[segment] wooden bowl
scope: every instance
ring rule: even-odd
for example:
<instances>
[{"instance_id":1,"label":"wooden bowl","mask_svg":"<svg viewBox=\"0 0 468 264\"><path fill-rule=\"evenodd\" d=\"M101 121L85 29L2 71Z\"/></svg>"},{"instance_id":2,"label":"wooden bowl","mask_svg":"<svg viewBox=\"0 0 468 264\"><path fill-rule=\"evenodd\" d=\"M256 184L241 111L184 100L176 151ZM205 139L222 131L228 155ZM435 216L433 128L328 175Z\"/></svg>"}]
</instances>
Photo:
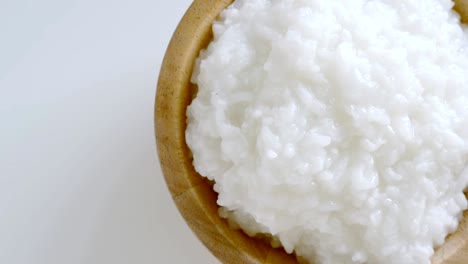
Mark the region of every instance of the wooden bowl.
<instances>
[{"instance_id":1,"label":"wooden bowl","mask_svg":"<svg viewBox=\"0 0 468 264\"><path fill-rule=\"evenodd\" d=\"M195 0L184 16L173 36L168 48L162 65L158 83L155 111L155 123L157 146L162 169L167 185L180 212L197 236L214 255L223 263L242 264L294 264L298 263L294 256L286 254L283 249L274 249L266 242L249 237L241 231L230 229L226 221L218 215L217 195L212 189L212 183L198 175L193 168L191 154L185 142L186 116L186 107L190 104L195 88L190 82L191 75L195 60L201 49L206 48L212 38L211 27L212 22L222 10L230 4L233 0ZM437 249L432 259L432 264L468 264L468 214L465 210L464 218L456 232L448 237L444 245ZM458 0L456 6L457 10L467 22L468 18L468 0Z\"/></svg>"}]
</instances>

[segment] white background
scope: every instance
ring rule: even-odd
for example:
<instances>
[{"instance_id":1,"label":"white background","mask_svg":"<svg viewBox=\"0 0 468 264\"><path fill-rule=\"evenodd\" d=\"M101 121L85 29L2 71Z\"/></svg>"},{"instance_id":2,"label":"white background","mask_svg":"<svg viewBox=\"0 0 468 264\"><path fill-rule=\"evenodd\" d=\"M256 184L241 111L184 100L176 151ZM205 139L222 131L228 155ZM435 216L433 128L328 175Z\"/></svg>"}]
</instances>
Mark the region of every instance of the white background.
<instances>
[{"instance_id":1,"label":"white background","mask_svg":"<svg viewBox=\"0 0 468 264\"><path fill-rule=\"evenodd\" d=\"M163 55L174 29L191 1L134 0L0 0L0 264L95 264L218 263L193 235L180 216L170 198L162 177L157 159L153 125L153 109L157 78Z\"/></svg>"}]
</instances>

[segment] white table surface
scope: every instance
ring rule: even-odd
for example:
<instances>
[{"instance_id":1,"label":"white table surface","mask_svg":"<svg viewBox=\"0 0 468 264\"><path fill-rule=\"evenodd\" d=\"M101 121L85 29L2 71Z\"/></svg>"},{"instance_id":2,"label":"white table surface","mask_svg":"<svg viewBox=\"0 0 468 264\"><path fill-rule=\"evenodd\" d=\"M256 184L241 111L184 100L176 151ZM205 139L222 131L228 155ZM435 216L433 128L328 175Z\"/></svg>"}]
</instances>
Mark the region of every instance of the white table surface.
<instances>
[{"instance_id":1,"label":"white table surface","mask_svg":"<svg viewBox=\"0 0 468 264\"><path fill-rule=\"evenodd\" d=\"M210 264L219 263L194 236L177 211L165 186L157 159L153 126L153 109L157 78L165 49L178 22L190 4L190 0L0 0L0 264L116 264L197 263Z\"/></svg>"}]
</instances>

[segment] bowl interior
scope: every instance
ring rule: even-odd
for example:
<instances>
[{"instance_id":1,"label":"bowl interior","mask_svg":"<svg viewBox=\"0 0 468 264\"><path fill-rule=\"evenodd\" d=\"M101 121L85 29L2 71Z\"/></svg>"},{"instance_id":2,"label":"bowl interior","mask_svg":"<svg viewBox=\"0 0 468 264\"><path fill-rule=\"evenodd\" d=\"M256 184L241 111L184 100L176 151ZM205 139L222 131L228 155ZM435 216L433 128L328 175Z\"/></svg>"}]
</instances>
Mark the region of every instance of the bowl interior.
<instances>
[{"instance_id":1,"label":"bowl interior","mask_svg":"<svg viewBox=\"0 0 468 264\"><path fill-rule=\"evenodd\" d=\"M255 264L259 263L278 264L293 264L298 263L295 257L286 253L281 249L274 249L266 242L259 239L250 238L241 231L231 229L226 221L218 215L217 195L212 188L212 183L196 173L193 167L191 154L185 142L186 114L186 109L196 91L196 87L190 83L191 75L195 59L203 48L207 47L212 38L211 27L212 22L222 10L230 4L233 0L195 0L181 21L169 45L162 65L158 83L155 111L155 126L158 151L162 169L169 190L181 214L198 237L213 254L223 263L237 263ZM463 221L460 224L458 230L447 238L443 246L437 249L432 259L432 264L447 263L468 263L468 214L465 210ZM455 9L463 16L465 23L468 19L468 0L458 0Z\"/></svg>"}]
</instances>

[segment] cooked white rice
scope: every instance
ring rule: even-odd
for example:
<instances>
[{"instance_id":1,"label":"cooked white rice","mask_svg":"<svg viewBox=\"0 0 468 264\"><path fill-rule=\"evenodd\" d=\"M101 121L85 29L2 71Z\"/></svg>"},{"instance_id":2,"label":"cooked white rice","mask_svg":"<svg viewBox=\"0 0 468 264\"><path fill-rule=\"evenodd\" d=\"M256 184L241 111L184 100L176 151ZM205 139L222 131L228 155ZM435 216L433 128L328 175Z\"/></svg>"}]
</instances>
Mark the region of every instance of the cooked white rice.
<instances>
[{"instance_id":1,"label":"cooked white rice","mask_svg":"<svg viewBox=\"0 0 468 264\"><path fill-rule=\"evenodd\" d=\"M231 219L249 235L271 234L285 249L307 260L325 264L358 263L428 264L435 247L442 244L447 234L454 231L468 202L462 193L468 182L467 158L468 145L468 30L460 24L458 15L452 10L453 2L446 0L282 0L238 0L223 12L213 26L214 40L196 63L192 81L198 85L198 94L188 109L187 143L193 153L195 169L202 175L214 181L222 216Z\"/></svg>"}]
</instances>

